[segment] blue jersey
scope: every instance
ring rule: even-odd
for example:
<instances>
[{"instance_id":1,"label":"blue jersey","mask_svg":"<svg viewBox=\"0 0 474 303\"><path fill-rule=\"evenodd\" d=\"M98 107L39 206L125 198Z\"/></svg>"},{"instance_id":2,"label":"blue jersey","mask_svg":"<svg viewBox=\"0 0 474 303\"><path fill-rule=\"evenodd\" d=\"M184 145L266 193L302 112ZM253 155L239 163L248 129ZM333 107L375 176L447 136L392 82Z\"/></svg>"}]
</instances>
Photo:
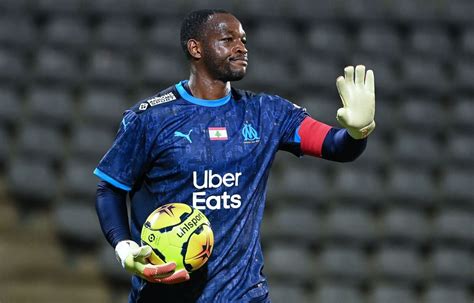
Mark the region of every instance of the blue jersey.
<instances>
[{"instance_id":1,"label":"blue jersey","mask_svg":"<svg viewBox=\"0 0 474 303\"><path fill-rule=\"evenodd\" d=\"M174 285L152 284L133 276L131 302L167 302L229 302L265 302L268 295L266 280L262 273L263 261L259 232L264 210L267 181L271 165L278 150L288 150L300 155L299 146L295 137L296 131L307 114L305 110L278 96L259 94L234 89L224 98L212 101L195 98L186 91L187 81L183 81L141 102L125 112L119 131L113 145L103 158L95 171L96 175L115 186L130 191L131 207L131 231L133 240L139 243L141 228L148 215L161 205L172 202L186 203L204 212L211 222L215 237L214 250L207 264L199 270L192 273L189 281Z\"/></svg>"}]
</instances>

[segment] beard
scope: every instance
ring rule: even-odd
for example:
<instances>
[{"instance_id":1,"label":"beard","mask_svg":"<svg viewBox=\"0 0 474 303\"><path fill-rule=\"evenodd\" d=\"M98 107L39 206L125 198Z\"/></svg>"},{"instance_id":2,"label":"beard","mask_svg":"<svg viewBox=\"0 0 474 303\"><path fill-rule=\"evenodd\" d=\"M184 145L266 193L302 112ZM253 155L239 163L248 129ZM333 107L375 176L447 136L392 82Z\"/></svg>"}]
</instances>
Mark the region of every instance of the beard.
<instances>
[{"instance_id":1,"label":"beard","mask_svg":"<svg viewBox=\"0 0 474 303\"><path fill-rule=\"evenodd\" d=\"M246 67L237 68L233 67L231 63L226 59L221 59L213 56L209 55L202 58L209 71L214 77L214 78L224 82L231 81L238 81L244 78L246 71Z\"/></svg>"}]
</instances>

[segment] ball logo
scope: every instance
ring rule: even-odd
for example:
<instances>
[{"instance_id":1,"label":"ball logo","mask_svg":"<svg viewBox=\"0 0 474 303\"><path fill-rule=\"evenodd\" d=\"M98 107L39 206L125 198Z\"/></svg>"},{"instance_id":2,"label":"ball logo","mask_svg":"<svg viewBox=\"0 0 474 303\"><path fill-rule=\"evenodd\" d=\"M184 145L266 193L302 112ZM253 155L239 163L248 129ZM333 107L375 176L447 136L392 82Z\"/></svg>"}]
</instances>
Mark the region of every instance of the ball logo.
<instances>
[{"instance_id":1,"label":"ball logo","mask_svg":"<svg viewBox=\"0 0 474 303\"><path fill-rule=\"evenodd\" d=\"M242 172L232 173L227 173L223 175L216 174L211 170L205 170L203 176L199 177L197 172L193 170L193 187L201 191L193 192L193 207L200 210L209 209L213 210L220 209L233 209L241 207L241 196L238 194L229 195L227 191L225 191L220 195L207 195L207 192L202 190L209 189L217 189L222 187L226 188L239 187L239 179L242 175Z\"/></svg>"},{"instance_id":2,"label":"ball logo","mask_svg":"<svg viewBox=\"0 0 474 303\"><path fill-rule=\"evenodd\" d=\"M155 235L154 234L150 234L148 237L148 239L151 243L152 242L155 240Z\"/></svg>"},{"instance_id":3,"label":"ball logo","mask_svg":"<svg viewBox=\"0 0 474 303\"><path fill-rule=\"evenodd\" d=\"M200 213L195 216L191 218L187 221L182 224L182 227L180 227L178 232L177 235L180 238L182 238L186 233L194 228L198 227L198 223L204 218L204 214Z\"/></svg>"}]
</instances>

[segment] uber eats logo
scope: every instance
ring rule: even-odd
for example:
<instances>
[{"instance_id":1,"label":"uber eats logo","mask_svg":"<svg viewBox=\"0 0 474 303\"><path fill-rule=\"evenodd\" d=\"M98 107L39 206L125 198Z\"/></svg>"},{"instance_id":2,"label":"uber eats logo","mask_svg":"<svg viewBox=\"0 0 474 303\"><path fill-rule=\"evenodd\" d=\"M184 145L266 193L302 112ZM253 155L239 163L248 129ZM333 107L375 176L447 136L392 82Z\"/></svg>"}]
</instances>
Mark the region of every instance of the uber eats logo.
<instances>
[{"instance_id":1,"label":"uber eats logo","mask_svg":"<svg viewBox=\"0 0 474 303\"><path fill-rule=\"evenodd\" d=\"M241 196L238 194L229 195L226 190L220 195L207 195L206 189L215 189L223 187L225 189L239 186L239 178L242 174L241 172L233 173L227 173L223 175L215 174L210 170L205 170L203 174L202 173L198 175L199 172L193 171L193 187L200 191L193 192L193 207L200 210L209 209L213 210L218 209L232 209L239 208L241 205Z\"/></svg>"}]
</instances>

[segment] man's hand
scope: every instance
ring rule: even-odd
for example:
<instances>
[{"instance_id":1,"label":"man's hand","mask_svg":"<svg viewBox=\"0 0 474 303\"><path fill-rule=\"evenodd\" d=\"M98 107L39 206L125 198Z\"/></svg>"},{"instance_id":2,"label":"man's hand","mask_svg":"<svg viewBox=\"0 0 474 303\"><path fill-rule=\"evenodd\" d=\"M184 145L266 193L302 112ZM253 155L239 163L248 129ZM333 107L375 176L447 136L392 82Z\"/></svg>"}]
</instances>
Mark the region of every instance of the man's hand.
<instances>
[{"instance_id":1,"label":"man's hand","mask_svg":"<svg viewBox=\"0 0 474 303\"><path fill-rule=\"evenodd\" d=\"M150 255L152 251L151 247L146 245L144 246L139 246L136 242L129 240L125 240L118 243L115 249L116 256L118 260L126 270L150 282L155 283L175 284L189 280L189 275L187 271L183 269L184 270L175 271L176 265L174 262L167 263L162 265L156 265L149 263L147 259Z\"/></svg>"},{"instance_id":2,"label":"man's hand","mask_svg":"<svg viewBox=\"0 0 474 303\"><path fill-rule=\"evenodd\" d=\"M350 136L355 139L361 139L366 137L374 130L375 126L374 116L375 114L375 98L374 75L373 71L369 70L365 74L365 66L359 64L355 69L355 78L354 75L354 66L347 66L344 70L344 76L339 76L336 81L336 85L343 104L343 107L337 111L337 119L342 126L346 128Z\"/></svg>"}]
</instances>

